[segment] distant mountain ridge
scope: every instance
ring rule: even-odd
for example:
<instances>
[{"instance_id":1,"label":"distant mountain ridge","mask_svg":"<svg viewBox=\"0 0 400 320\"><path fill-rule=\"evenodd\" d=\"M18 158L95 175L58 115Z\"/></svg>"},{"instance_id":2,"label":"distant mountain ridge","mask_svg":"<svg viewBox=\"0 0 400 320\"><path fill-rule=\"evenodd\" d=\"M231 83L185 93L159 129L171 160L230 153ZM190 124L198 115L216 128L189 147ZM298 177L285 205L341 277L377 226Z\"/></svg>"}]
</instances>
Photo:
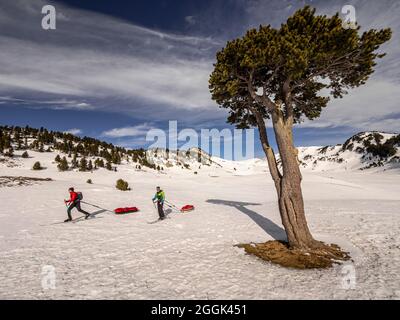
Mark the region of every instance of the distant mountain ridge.
<instances>
[{"instance_id":1,"label":"distant mountain ridge","mask_svg":"<svg viewBox=\"0 0 400 320\"><path fill-rule=\"evenodd\" d=\"M299 147L299 159L302 168L320 171L325 170L365 170L373 168L380 168L387 169L400 168L400 134L372 131L370 132L361 132L353 136L341 144L335 146L313 147Z\"/></svg>"},{"instance_id":2,"label":"distant mountain ridge","mask_svg":"<svg viewBox=\"0 0 400 320\"><path fill-rule=\"evenodd\" d=\"M54 152L55 164L63 171L73 170L86 171L91 171L103 168L116 171L119 165L130 165L137 169L147 168L152 170L165 171L172 169L181 169L195 173L199 170L206 168L213 171L222 171L234 174L248 174L267 171L266 159L252 159L241 161L227 160L212 156L200 148L191 148L187 150L172 150L157 148L145 150L141 149L132 150L116 146L110 143L87 137L78 137L68 133L49 131L43 128L39 129L16 127L0 126L0 164L12 159L16 153L20 153L32 151L39 152ZM303 170L325 171L334 170L366 170L375 168L381 170L400 168L400 134L388 133L371 131L358 133L341 144L334 146L308 147L298 147L298 157L300 165ZM7 166L14 166L13 161L8 161ZM64 161L63 165L59 164Z\"/></svg>"}]
</instances>

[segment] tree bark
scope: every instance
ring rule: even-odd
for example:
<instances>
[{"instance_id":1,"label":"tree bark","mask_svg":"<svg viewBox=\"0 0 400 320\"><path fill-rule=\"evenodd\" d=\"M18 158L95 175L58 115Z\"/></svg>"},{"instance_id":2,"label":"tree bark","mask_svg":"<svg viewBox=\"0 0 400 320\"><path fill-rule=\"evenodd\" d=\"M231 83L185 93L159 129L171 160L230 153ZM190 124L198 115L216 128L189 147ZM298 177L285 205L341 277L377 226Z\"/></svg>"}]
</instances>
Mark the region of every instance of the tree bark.
<instances>
[{"instance_id":1,"label":"tree bark","mask_svg":"<svg viewBox=\"0 0 400 320\"><path fill-rule=\"evenodd\" d=\"M309 230L306 220L301 185L302 178L299 166L297 151L294 145L292 132L293 124L293 110L291 109L290 92L288 85L290 81L287 81L287 85L283 88L288 112L285 118L281 110L282 102L274 103L264 96L262 97L257 96L252 85L252 72L247 83L251 97L256 101L263 104L269 111L271 115L275 136L279 151L282 167L282 175L279 171L274 153L269 144L266 132L265 122L261 114L255 108L249 107L256 118L257 124L259 128L261 142L268 161L269 170L274 181L278 196L279 208L282 222L286 232L289 246L293 248L310 249L321 247L322 243L314 239Z\"/></svg>"},{"instance_id":2,"label":"tree bark","mask_svg":"<svg viewBox=\"0 0 400 320\"><path fill-rule=\"evenodd\" d=\"M302 194L301 183L302 178L298 162L297 154L294 145L292 135L292 126L284 122L282 112L278 109L272 113L272 119L275 136L279 151L282 167L282 177L280 181L280 190L278 193L280 214L288 239L290 247L304 249L312 249L320 246L320 242L316 241L312 236L309 230L305 216L304 203Z\"/></svg>"},{"instance_id":3,"label":"tree bark","mask_svg":"<svg viewBox=\"0 0 400 320\"><path fill-rule=\"evenodd\" d=\"M279 197L281 185L281 180L282 176L279 170L276 159L275 154L269 143L268 137L267 135L265 122L262 116L255 108L251 108L251 110L256 119L260 138L262 147L267 159L269 170L275 185Z\"/></svg>"}]
</instances>

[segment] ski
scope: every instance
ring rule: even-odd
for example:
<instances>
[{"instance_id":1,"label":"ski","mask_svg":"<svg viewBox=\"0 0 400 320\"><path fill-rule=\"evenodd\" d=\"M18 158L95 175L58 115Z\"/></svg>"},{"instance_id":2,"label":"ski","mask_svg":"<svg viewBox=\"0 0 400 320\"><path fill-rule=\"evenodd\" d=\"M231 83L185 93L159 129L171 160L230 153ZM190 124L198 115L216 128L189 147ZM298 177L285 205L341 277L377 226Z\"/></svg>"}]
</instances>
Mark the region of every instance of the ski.
<instances>
[{"instance_id":1,"label":"ski","mask_svg":"<svg viewBox=\"0 0 400 320\"><path fill-rule=\"evenodd\" d=\"M166 219L159 219L152 221L146 223L150 224L154 224L171 218L169 217L164 218Z\"/></svg>"},{"instance_id":2,"label":"ski","mask_svg":"<svg viewBox=\"0 0 400 320\"><path fill-rule=\"evenodd\" d=\"M84 217L86 216L82 216L78 218L72 220L71 222L74 224L80 222L91 220L95 218L95 216L91 216L91 215L87 218Z\"/></svg>"},{"instance_id":3,"label":"ski","mask_svg":"<svg viewBox=\"0 0 400 320\"><path fill-rule=\"evenodd\" d=\"M158 219L157 220L151 221L146 223L150 224L154 224L162 220Z\"/></svg>"},{"instance_id":4,"label":"ski","mask_svg":"<svg viewBox=\"0 0 400 320\"><path fill-rule=\"evenodd\" d=\"M74 223L81 221L90 220L94 218L95 218L95 216L91 216L87 219L83 219L85 218L85 216L82 216L75 218L70 221L67 222L63 221L56 222L44 225L38 225L41 226L49 226L61 224Z\"/></svg>"}]
</instances>

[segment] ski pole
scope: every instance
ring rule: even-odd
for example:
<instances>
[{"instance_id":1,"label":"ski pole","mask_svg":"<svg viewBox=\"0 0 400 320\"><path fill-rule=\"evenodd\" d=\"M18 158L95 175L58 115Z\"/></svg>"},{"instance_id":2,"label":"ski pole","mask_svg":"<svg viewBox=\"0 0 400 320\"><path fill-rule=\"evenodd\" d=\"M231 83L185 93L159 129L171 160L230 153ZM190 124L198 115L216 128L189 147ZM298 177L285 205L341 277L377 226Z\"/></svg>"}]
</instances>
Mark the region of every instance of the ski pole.
<instances>
[{"instance_id":1,"label":"ski pole","mask_svg":"<svg viewBox=\"0 0 400 320\"><path fill-rule=\"evenodd\" d=\"M155 209L156 212L157 210L156 205L154 201L152 201L154 209Z\"/></svg>"},{"instance_id":2,"label":"ski pole","mask_svg":"<svg viewBox=\"0 0 400 320\"><path fill-rule=\"evenodd\" d=\"M152 201L155 212L158 214L158 211L156 207L156 203L153 201Z\"/></svg>"}]
</instances>

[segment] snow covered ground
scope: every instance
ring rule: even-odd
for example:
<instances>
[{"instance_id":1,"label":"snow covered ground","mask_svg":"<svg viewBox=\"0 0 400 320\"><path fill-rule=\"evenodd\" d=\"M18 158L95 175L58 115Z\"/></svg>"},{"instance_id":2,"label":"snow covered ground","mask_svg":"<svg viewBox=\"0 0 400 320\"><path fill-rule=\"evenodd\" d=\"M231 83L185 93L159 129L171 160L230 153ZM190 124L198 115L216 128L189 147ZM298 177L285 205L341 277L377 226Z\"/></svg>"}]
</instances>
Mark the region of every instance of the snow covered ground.
<instances>
[{"instance_id":1,"label":"snow covered ground","mask_svg":"<svg viewBox=\"0 0 400 320\"><path fill-rule=\"evenodd\" d=\"M330 172L316 172L305 170L303 186L310 229L317 239L336 243L351 252L355 262L325 270L292 270L268 263L247 255L234 245L239 243L260 242L284 237L276 202L276 194L265 164L258 163L257 170L238 169L233 173L215 168L203 169L195 175L191 171L175 168L163 173L152 171L137 171L130 166L120 166L118 172L110 172L102 169L93 173L59 172L51 162L55 155L30 152L32 159L15 159L19 167L0 166L0 176L50 177L54 181L39 181L27 186L0 187L0 299L9 299L262 299L400 299L400 170L390 170L378 173L364 171ZM72 224L50 224L66 219L66 211L63 201L71 185L82 191L86 201L108 209L124 206L139 206L140 212L122 216L117 216L83 204L84 209L97 213L96 218ZM168 200L180 207L186 204L194 204L197 210L189 213L170 213L171 219L155 224L147 224L158 217L151 200L157 184L165 190ZM49 265L55 268L55 289L43 287L42 283ZM126 179L132 188L130 192L117 191L114 186L118 178ZM33 172L30 168L38 159L47 170ZM92 185L85 183L88 178L94 180Z\"/></svg>"}]
</instances>

